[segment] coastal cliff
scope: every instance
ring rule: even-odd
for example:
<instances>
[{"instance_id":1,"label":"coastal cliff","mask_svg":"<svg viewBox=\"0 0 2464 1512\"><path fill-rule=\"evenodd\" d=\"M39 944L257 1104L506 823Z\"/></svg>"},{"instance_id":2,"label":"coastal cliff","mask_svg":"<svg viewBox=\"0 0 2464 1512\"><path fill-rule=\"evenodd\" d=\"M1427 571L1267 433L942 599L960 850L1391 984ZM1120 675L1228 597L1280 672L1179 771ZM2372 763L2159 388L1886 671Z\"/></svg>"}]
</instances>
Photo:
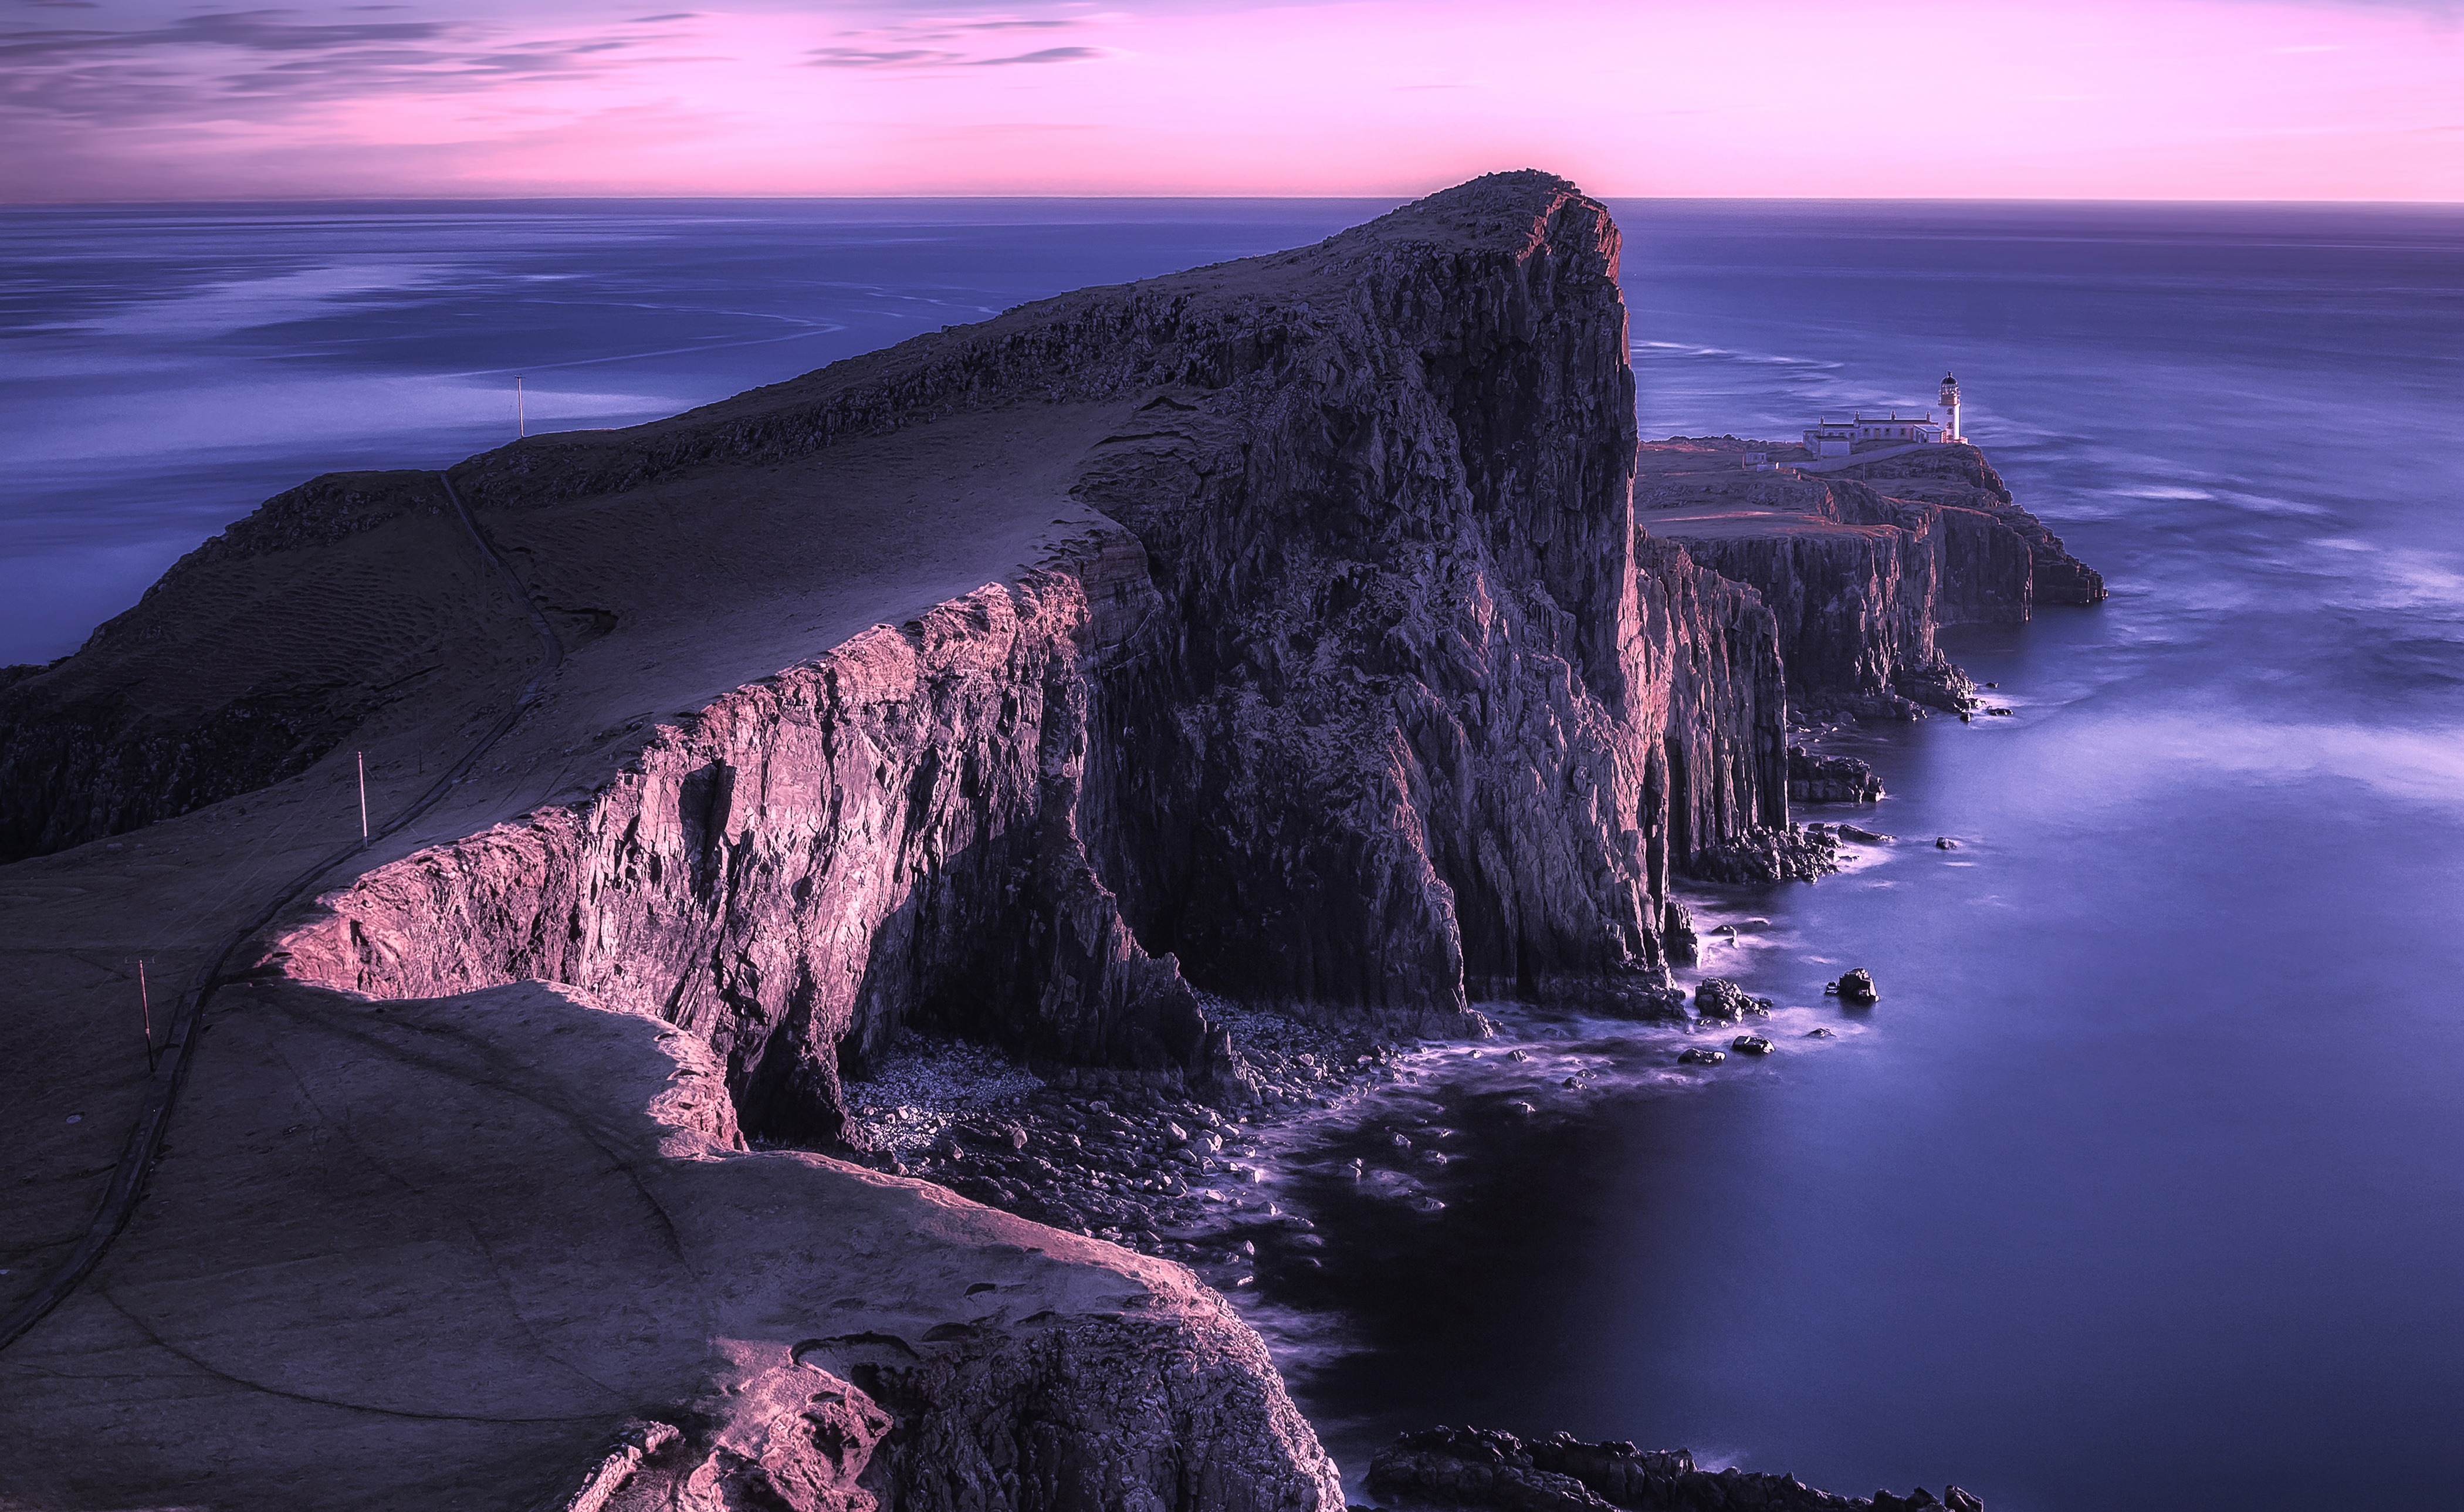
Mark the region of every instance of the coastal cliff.
<instances>
[{"instance_id":1,"label":"coastal cliff","mask_svg":"<svg viewBox=\"0 0 2464 1512\"><path fill-rule=\"evenodd\" d=\"M1301 252L1062 297L633 433L550 438L475 459L451 475L557 594L559 508L605 523L592 486L649 492L669 476L830 450L848 428L990 411L1009 426L1032 403L1123 405L1070 474L1069 493L1110 520L1035 571L795 664L669 725L595 795L370 869L273 942L269 962L293 975L380 996L420 996L531 977L566 981L701 1033L724 1057L748 1127L772 1137L828 1140L846 1118L838 1082L909 1026L982 1037L1037 1061L1239 1098L1238 1061L1191 991L1410 1030L1477 1029L1472 999L1541 994L1633 1000L1663 985L1672 877L1786 823L1785 694L1769 615L1750 595L1632 527L1632 393L1612 223L1563 182L1526 173L1474 183Z\"/></svg>"},{"instance_id":2,"label":"coastal cliff","mask_svg":"<svg viewBox=\"0 0 2464 1512\"><path fill-rule=\"evenodd\" d=\"M1286 1392L1261 1343L1222 1297L1182 1269L806 1151L746 1150L715 1056L692 1035L538 982L437 999L368 1000L301 983L267 979L228 989L152 1192L92 1283L0 1357L0 1502L58 1512L144 1506L255 1512L433 1512L446 1507L565 1512L964 1512L1147 1507L1206 1512L1326 1512L1342 1504L1335 1470Z\"/></svg>"},{"instance_id":3,"label":"coastal cliff","mask_svg":"<svg viewBox=\"0 0 2464 1512\"><path fill-rule=\"evenodd\" d=\"M1189 1273L1089 1236L1156 1239L1090 1197L1069 1235L980 1210L866 1150L847 1091L912 1030L997 1044L1152 1146L1203 1168L1204 1115L1264 1095L1222 1002L1377 1034L1485 1034L1478 1002L1540 997L1634 1017L1666 1010L1670 961L1692 948L1680 880L1756 881L1820 870L1823 843L1789 825L1791 696L1887 712L1965 690L1931 641L1939 624L2024 612L2052 559L1971 473L1785 484L1785 551L1635 511L1639 446L1614 223L1564 180L1524 172L1481 179L1307 249L1038 302L647 427L532 438L435 473L334 475L283 495L185 559L72 659L0 682L1 833L53 934L173 919L218 1028L181 1140L195 1185L139 1216L110 1296L157 1295L143 1326L80 1296L28 1339L47 1362L124 1350L132 1377L258 1348L225 1328L215 1287L236 1288L297 1353L223 1370L220 1408L282 1418L247 1451L273 1507L334 1434L370 1506L446 1504L370 1468L446 1457L461 1433L584 1505L1324 1509L1341 1489L1253 1334ZM407 1407L383 1379L290 1389L322 1348L284 1315L346 1317L365 1288L405 1288L368 1360L418 1357L534 1260L539 1281L481 1331L539 1346L518 1378L572 1397L459 1416L451 1369ZM46 1505L165 1504L196 1495L190 1473L129 1440L144 1483L47 1459ZM391 1233L416 1206L419 1244L473 1245L460 1291L423 1290L421 1255L339 1241L282 1214L346 1213L345 1233ZM63 1024L101 1023L87 976L46 957L41 999ZM201 882L274 920L223 955ZM92 1392L23 1432L68 1443L110 1413ZM584 1350L596 1298L656 1294ZM361 853L350 800L361 756L382 824ZM438 1429L328 1425L327 1411L449 1423ZM1045 1158L1016 1128L984 1132L1022 1166ZM159 855L106 857L139 824ZM86 1232L64 1195L55 1248ZM603 1270L617 1246L660 1279Z\"/></svg>"},{"instance_id":4,"label":"coastal cliff","mask_svg":"<svg viewBox=\"0 0 2464 1512\"><path fill-rule=\"evenodd\" d=\"M1792 702L1809 717L1832 712L1884 718L1918 717L1925 707L1955 712L1969 708L1975 690L1935 645L1937 630L1962 625L2025 622L2038 603L2092 604L2105 597L2101 578L2070 556L2057 537L2013 502L2006 485L1974 446L1930 446L1818 472L1790 466L1815 460L1797 449L1725 438L1679 438L1641 447L1637 515L1653 534L1682 541L1695 560L1756 590L1775 617ZM1777 471L1747 471L1741 457L1749 449L1773 457Z\"/></svg>"},{"instance_id":5,"label":"coastal cliff","mask_svg":"<svg viewBox=\"0 0 2464 1512\"><path fill-rule=\"evenodd\" d=\"M332 1209L332 1167L286 1158L301 1132L368 1154L358 1228L392 1232L412 1197L490 1216L480 1255L601 1251L634 1199L575 1212L543 1196L613 1159L698 1261L611 1351L682 1350L613 1401L334 1435L319 1414L401 1392L285 1386L323 1355L259 1359L223 1408L301 1423L252 1441L246 1470L273 1487L320 1442L365 1469L480 1433L495 1457L682 1504L1125 1506L1308 1512L1340 1494L1256 1339L1184 1270L814 1154L684 1150L677 1170L623 1155L569 1019L496 1013L537 982L668 1036L754 1140L844 1150L844 1083L910 1028L996 1041L1053 1079L1243 1102L1249 1073L1198 993L1380 1028L1484 1032L1473 999L1505 992L1583 995L1643 1012L1663 989L1672 879L1698 857L1786 831L1785 702L1770 617L1752 595L1633 529L1633 399L1614 227L1600 206L1545 174L1483 180L1305 251L1045 301L636 430L531 439L433 477L327 478L277 500L189 559L78 655L5 690L13 748L55 798L15 837L77 919L160 912L153 890L241 858L341 840L363 751L378 815L442 794L224 967L201 1085L181 1148L223 1150L103 1263L121 1279L209 1238L217 1247L148 1325L182 1350L238 1360L214 1298L290 1265L303 1317L402 1286L388 1247L328 1246L295 1225L214 1226L218 1199ZM522 1176L494 1132L440 1167L417 1136L429 1109L524 1087L514 1063L583 1080L518 1095L597 1133ZM1069 1255L1076 1274L964 1282L1008 1309L1000 1326L920 1312L862 1324L922 1272L992 1271L1002 1248ZM129 1443L112 1477L46 1460L44 1493L62 1506L194 1496L179 1466ZM34 1361L124 1348L130 1374L174 1370L81 1293L18 1345ZM766 1241L694 1241L669 1187L712 1161L730 1175L736 1212L783 1215ZM544 1269L509 1334L568 1339L600 1296L641 1289L563 1262ZM387 1308L403 1331L370 1358L424 1358L478 1325L485 1286ZM246 749L207 736L249 698L305 712ZM44 1391L22 1426L67 1442L106 1401ZM164 862L114 872L94 841L145 819ZM617 1430L633 1413L649 1424L589 1469L575 1435ZM295 1083L308 1103L270 1129L253 1111ZM524 581L527 605L492 581L482 535ZM766 1286L758 1329L710 1308ZM540 670L532 613L564 648ZM363 1504L424 1504L409 1487Z\"/></svg>"}]
</instances>

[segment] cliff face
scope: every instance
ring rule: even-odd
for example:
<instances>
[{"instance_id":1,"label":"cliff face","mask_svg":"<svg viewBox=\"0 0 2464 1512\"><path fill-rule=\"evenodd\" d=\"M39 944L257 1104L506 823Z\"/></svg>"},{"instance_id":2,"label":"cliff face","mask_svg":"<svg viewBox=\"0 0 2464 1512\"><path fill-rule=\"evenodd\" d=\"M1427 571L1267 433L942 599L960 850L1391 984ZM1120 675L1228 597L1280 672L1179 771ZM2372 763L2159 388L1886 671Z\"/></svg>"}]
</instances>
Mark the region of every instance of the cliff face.
<instances>
[{"instance_id":1,"label":"cliff face","mask_svg":"<svg viewBox=\"0 0 2464 1512\"><path fill-rule=\"evenodd\" d=\"M1785 818L1778 690L1765 616L1676 552L1637 553L1629 516L1633 396L1612 226L1600 208L1545 181L1481 185L1393 216L1341 264L1341 285L1292 308L1257 365L1215 397L1160 399L1094 460L1078 493L1140 536L1168 611L1102 684L1103 740L1091 774L1089 832L1136 932L1219 992L1293 1005L1347 1004L1438 1028L1471 997L1600 991L1661 964L1656 927L1672 858Z\"/></svg>"},{"instance_id":2,"label":"cliff face","mask_svg":"<svg viewBox=\"0 0 2464 1512\"><path fill-rule=\"evenodd\" d=\"M1002 1042L1051 1074L1244 1095L1238 1053L1195 989L1404 1029L1480 1031L1475 999L1539 994L1640 1006L1686 929L1673 876L1764 877L1805 863L1787 822L1786 671L1883 695L1943 674L1929 637L1947 602L1997 613L2030 547L1991 513L1832 483L1791 519L1830 543L1710 570L1726 540L1636 527L1634 401L1610 218L1564 181L1527 172L1480 180L1306 250L1037 303L646 427L526 440L450 474L568 642L532 703L533 626L420 475L327 478L279 498L186 560L75 659L0 686L21 849L63 845L280 778L274 794L175 820L182 862L121 880L129 911L241 876L244 856L347 835L354 748L366 746L380 811L453 776L450 794L315 906L278 919L214 1010L215 1161L242 1178L141 1211L163 1312L239 1353L297 1337L305 1358L382 1377L302 1404L350 1413L489 1283L444 1288L423 1252L400 1259L414 1305L363 1306L366 1234L394 1234L416 1207L422 1246L473 1243L467 1261L550 1290L482 1332L485 1350L600 1331L621 1391L555 1354L529 1376L477 1362L432 1391L499 1391L490 1463L538 1468L536 1444L656 1401L672 1422L617 1453L618 1506L1122 1506L1306 1512L1341 1493L1252 1334L1184 1272L807 1154L741 1150L735 1133L824 1145L845 1129L841 1079L912 1026ZM581 1056L590 1035L654 1039L692 1086L656 1158L593 1099L634 1055ZM649 1283L595 1277L620 1230L681 1329L594 1307ZM133 1327L118 1279L60 1351L74 1360ZM399 1331L368 1348L334 1349L308 1302ZM461 1421L425 1398L361 1425L417 1436ZM477 1462L382 1445L352 1461L362 1484L402 1465ZM256 1325L189 1283L206 1240ZM57 1504L153 1504L173 1493L99 1480ZM575 1395L571 1413L536 1414L539 1381ZM328 1222L346 1166L353 1222Z\"/></svg>"},{"instance_id":3,"label":"cliff face","mask_svg":"<svg viewBox=\"0 0 2464 1512\"><path fill-rule=\"evenodd\" d=\"M1085 537L1016 584L988 586L899 628L880 627L659 729L626 771L584 803L553 806L369 872L328 902L332 914L286 936L271 959L289 975L384 997L429 996L523 978L573 983L610 1004L687 1027L721 1055L746 1124L768 1137L826 1140L838 1133L840 1056L858 1058L918 1019L1050 1061L1210 1083L1222 1059L1172 961L1153 959L1126 931L1079 839L1074 820L1089 739L1087 663L1115 651L1155 603L1135 540L1115 530Z\"/></svg>"},{"instance_id":4,"label":"cliff face","mask_svg":"<svg viewBox=\"0 0 2464 1512\"><path fill-rule=\"evenodd\" d=\"M455 472L465 490L505 509L554 510L580 476L639 487L729 448L769 458L821 443L844 418L1018 404L1011 374L1077 402L1127 389L1133 404L1078 466L1074 493L1114 520L1033 574L868 634L665 726L632 767L593 796L371 870L275 944L283 971L379 996L424 995L538 975L693 1027L725 1055L748 1125L767 1134L825 1138L839 1128L838 1073L912 1023L996 1039L1039 1059L1240 1094L1224 1039L1199 1015L1189 982L1242 998L1430 1029L1468 1025L1474 997L1546 992L1614 997L1661 982L1670 872L1786 817L1785 707L1770 616L1749 595L1632 529L1632 403L1613 228L1600 207L1539 174L1472 185L1303 252L1054 301L863 362L868 390L826 373L787 388L803 420L725 418L716 437L679 429L507 449Z\"/></svg>"},{"instance_id":5,"label":"cliff face","mask_svg":"<svg viewBox=\"0 0 2464 1512\"><path fill-rule=\"evenodd\" d=\"M2071 555L2060 538L2032 514L2017 505L2006 482L1975 446L1928 448L1847 470L1857 478L1895 497L1926 502L1985 516L2019 537L2027 545L2030 598L2035 604L2088 605L2101 602L2108 596L2101 575Z\"/></svg>"},{"instance_id":6,"label":"cliff face","mask_svg":"<svg viewBox=\"0 0 2464 1512\"><path fill-rule=\"evenodd\" d=\"M1743 471L1734 453L1761 444L1724 440L1656 443L1642 448L1638 516L1652 533L1683 541L1694 559L1755 589L1775 616L1791 696L1801 710L1915 718L1925 705L1954 712L1966 708L1974 689L1934 644L1937 629L1959 625L2025 622L2037 602L2090 603L2104 596L2101 578L2069 556L2057 537L2018 506L1979 451L1968 445L1938 447L1827 473Z\"/></svg>"}]
</instances>

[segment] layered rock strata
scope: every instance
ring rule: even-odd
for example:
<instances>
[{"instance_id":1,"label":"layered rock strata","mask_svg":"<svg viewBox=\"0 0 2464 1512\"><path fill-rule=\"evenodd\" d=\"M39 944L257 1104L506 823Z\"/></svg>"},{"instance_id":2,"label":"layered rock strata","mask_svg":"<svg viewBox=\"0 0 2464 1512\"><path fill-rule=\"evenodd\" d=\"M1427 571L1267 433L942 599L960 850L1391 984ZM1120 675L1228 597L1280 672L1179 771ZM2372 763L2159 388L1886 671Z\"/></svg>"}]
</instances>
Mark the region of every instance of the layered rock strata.
<instances>
[{"instance_id":1,"label":"layered rock strata","mask_svg":"<svg viewBox=\"0 0 2464 1512\"><path fill-rule=\"evenodd\" d=\"M1792 800L1800 802L1839 802L1865 803L1879 801L1885 795L1880 779L1868 763L1851 756L1818 754L1793 744L1789 749L1789 793Z\"/></svg>"},{"instance_id":2,"label":"layered rock strata","mask_svg":"<svg viewBox=\"0 0 2464 1512\"><path fill-rule=\"evenodd\" d=\"M1777 622L1790 695L1801 712L1889 718L1918 717L1925 707L1957 712L1970 707L1976 690L1936 646L1936 631L1953 625L2025 622L2037 603L2092 603L2104 597L2101 578L2070 556L2056 536L2011 500L2010 491L1975 448L1964 444L1928 448L1839 471L1799 472L1787 464L1813 460L1802 449L1723 438L1676 438L1641 448L1637 515L1653 534L1682 541L1694 559L1755 589ZM1776 471L1748 471L1740 453L1764 449L1780 464Z\"/></svg>"},{"instance_id":3,"label":"layered rock strata","mask_svg":"<svg viewBox=\"0 0 2464 1512\"><path fill-rule=\"evenodd\" d=\"M639 430L532 441L455 469L456 485L553 574L545 517L705 471L830 452L855 431L921 425L1033 426L1041 404L1125 404L1075 470L1071 493L1110 519L1034 574L850 641L660 728L627 770L592 796L370 871L274 944L273 966L377 996L430 994L528 976L566 981L701 1033L726 1059L748 1125L776 1137L828 1139L843 1121L837 1077L911 1025L987 1037L1048 1064L1094 1066L1237 1097L1225 1043L1195 1007L1190 982L1237 999L1409 1029L1476 1028L1469 1001L1489 995L1627 996L1663 984L1670 879L1734 854L1803 862L1787 831L1784 680L1769 613L1753 595L1635 530L1629 503L1634 435L1614 225L1564 182L1528 173L1477 182L1304 252L1051 300Z\"/></svg>"}]
</instances>

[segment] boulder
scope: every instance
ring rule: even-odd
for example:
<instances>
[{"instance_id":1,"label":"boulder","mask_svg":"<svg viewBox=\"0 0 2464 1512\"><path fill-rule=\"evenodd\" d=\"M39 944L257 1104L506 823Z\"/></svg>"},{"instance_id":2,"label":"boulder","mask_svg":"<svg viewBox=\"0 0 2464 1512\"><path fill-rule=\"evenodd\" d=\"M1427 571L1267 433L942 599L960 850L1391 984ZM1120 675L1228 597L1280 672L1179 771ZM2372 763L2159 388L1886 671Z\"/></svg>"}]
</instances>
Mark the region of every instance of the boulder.
<instances>
[{"instance_id":1,"label":"boulder","mask_svg":"<svg viewBox=\"0 0 2464 1512\"><path fill-rule=\"evenodd\" d=\"M1789 751L1789 792L1793 801L1871 803L1885 796L1880 779L1867 763L1849 756L1817 756L1801 747L1792 746Z\"/></svg>"},{"instance_id":2,"label":"boulder","mask_svg":"<svg viewBox=\"0 0 2464 1512\"><path fill-rule=\"evenodd\" d=\"M1708 1019L1734 1019L1751 1009L1754 1000L1734 982L1726 978L1706 978L1697 987L1695 995L1695 1010L1700 1017Z\"/></svg>"}]
</instances>

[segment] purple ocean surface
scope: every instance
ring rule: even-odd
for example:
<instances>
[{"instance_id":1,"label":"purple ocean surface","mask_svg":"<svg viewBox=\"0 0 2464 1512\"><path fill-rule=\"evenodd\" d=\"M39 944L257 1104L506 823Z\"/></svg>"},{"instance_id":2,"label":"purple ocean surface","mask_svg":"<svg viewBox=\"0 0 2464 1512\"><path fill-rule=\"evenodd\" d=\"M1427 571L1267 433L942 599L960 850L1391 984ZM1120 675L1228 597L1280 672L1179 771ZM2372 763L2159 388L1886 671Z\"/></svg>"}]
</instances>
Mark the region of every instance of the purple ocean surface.
<instances>
[{"instance_id":1,"label":"purple ocean surface","mask_svg":"<svg viewBox=\"0 0 2464 1512\"><path fill-rule=\"evenodd\" d=\"M1827 408L1923 405L1946 367L1967 386L1969 428L2029 505L2113 584L2113 601L1950 646L2014 716L1865 729L1844 746L1880 769L1893 796L1857 821L1909 839L1816 886L1702 897L1704 921L1769 919L1703 964L1781 1002L1782 1055L1675 1077L1664 1038L1538 1013L1515 1019L1546 1066L1592 1073L1526 1125L1483 1117L1502 1064L1433 1048L1375 1127L1458 1127L1451 1164L1414 1172L1436 1211L1324 1174L1320 1156L1368 1148L1356 1130L1302 1130L1281 1193L1318 1221L1323 1269L1268 1262L1252 1306L1348 1472L1396 1429L1448 1422L1675 1445L1851 1493L1955 1479L2002 1512L2447 1504L2464 1477L2453 1411L2464 1391L2464 464L2449 442L2464 383L2464 211L2430 208L1621 202L1644 434L1790 435ZM549 202L5 210L0 662L60 656L193 544L273 492L332 468L435 465L511 438L517 373L536 429L647 419L1040 296L1315 240L1383 207L1363 202ZM1852 964L1873 970L1884 999L1853 1022L1818 987Z\"/></svg>"}]
</instances>

